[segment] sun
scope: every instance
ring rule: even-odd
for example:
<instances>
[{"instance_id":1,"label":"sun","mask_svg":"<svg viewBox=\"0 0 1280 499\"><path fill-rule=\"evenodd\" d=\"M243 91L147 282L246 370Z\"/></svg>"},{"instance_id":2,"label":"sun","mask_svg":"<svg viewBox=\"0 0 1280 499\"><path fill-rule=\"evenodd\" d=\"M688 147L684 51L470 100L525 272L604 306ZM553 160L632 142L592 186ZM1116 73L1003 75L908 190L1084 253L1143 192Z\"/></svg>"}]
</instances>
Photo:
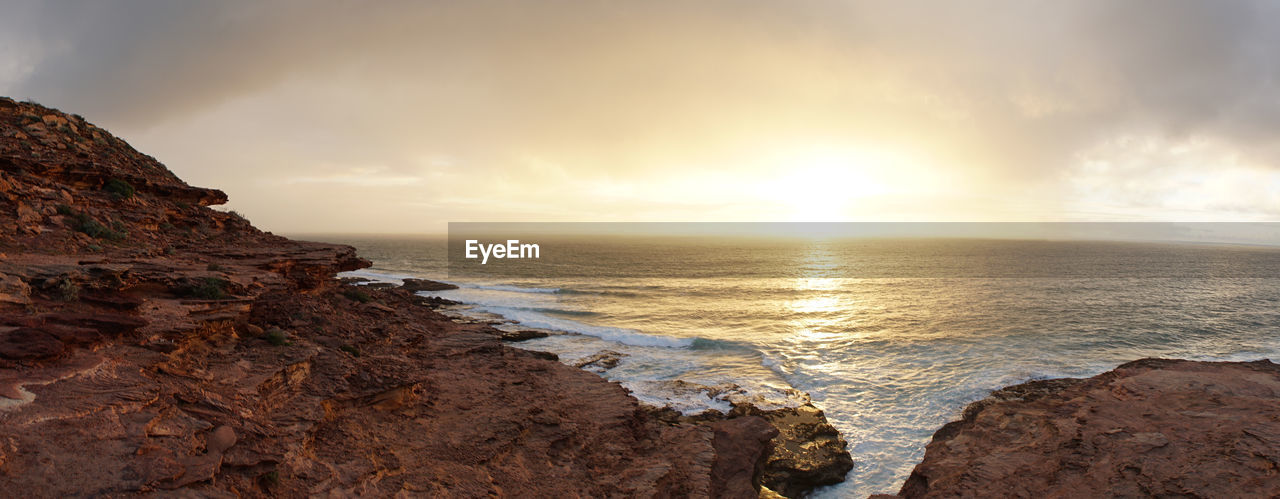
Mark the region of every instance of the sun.
<instances>
[{"instance_id":1,"label":"sun","mask_svg":"<svg viewBox=\"0 0 1280 499\"><path fill-rule=\"evenodd\" d=\"M886 194L888 190L885 179L895 163L890 158L864 152L841 150L820 150L794 155L781 165L777 174L766 178L761 186L762 198L780 208L783 220L799 222L832 222L847 221L859 215L857 208L870 198Z\"/></svg>"}]
</instances>

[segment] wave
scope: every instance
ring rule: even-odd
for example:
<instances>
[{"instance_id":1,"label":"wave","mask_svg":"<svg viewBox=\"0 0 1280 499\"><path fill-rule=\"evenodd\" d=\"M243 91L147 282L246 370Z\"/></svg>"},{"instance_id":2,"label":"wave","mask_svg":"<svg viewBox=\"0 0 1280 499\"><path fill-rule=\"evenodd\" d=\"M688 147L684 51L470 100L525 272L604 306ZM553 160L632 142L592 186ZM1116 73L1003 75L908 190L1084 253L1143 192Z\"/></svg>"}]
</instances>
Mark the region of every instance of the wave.
<instances>
[{"instance_id":1,"label":"wave","mask_svg":"<svg viewBox=\"0 0 1280 499\"><path fill-rule=\"evenodd\" d=\"M674 348L689 348L694 345L695 339L658 335L645 334L633 329L591 325L571 320L552 317L540 312L521 307L481 306L477 310L499 315L528 327L561 331L589 336L626 345Z\"/></svg>"},{"instance_id":2,"label":"wave","mask_svg":"<svg viewBox=\"0 0 1280 499\"><path fill-rule=\"evenodd\" d=\"M561 292L561 288L547 288L525 287L506 285L491 285L469 284L456 284L462 288L497 291L524 293L531 293L548 294Z\"/></svg>"}]
</instances>

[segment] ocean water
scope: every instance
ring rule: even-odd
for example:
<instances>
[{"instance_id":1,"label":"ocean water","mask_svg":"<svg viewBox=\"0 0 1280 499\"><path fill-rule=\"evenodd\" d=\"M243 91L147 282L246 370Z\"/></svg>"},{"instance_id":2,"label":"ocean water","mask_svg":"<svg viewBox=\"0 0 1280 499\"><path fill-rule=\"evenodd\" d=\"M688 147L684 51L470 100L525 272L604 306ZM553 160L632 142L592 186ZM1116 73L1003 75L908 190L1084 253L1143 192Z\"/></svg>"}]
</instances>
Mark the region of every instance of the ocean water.
<instances>
[{"instance_id":1,"label":"ocean water","mask_svg":"<svg viewBox=\"0 0 1280 499\"><path fill-rule=\"evenodd\" d=\"M1280 359L1280 249L1258 247L1128 243L971 240L837 240L577 239L543 245L543 251L557 254L517 272L450 273L444 239L311 237L355 245L374 267L346 274L393 282L408 275L452 282L462 288L432 294L471 304L455 313L504 320L503 328L548 330L553 336L518 344L523 348L555 352L568 364L608 351L621 357L615 368L593 370L628 387L643 403L669 405L686 413L727 409L732 401L748 401L765 407L798 404L811 399L848 440L856 464L844 483L817 491L818 497L864 497L871 493L896 492L920 458L935 429L959 416L962 407L1001 387L1036 379L1092 376L1139 357L1167 357L1213 360Z\"/></svg>"}]
</instances>

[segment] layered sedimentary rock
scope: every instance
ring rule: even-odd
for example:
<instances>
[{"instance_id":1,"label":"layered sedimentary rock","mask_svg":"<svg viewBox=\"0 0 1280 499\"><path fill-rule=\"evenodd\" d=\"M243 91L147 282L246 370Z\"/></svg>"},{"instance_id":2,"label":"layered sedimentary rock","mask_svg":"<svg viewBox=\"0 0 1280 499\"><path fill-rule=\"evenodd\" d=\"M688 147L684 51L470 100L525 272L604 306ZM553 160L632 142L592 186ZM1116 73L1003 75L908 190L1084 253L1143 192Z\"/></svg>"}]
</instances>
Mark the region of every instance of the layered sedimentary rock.
<instances>
[{"instance_id":1,"label":"layered sedimentary rock","mask_svg":"<svg viewBox=\"0 0 1280 499\"><path fill-rule=\"evenodd\" d=\"M618 385L544 355L503 345L502 333L484 324L460 324L430 309L447 301L424 299L404 289L358 287L337 282L334 273L368 266L350 247L290 240L257 230L241 216L208 208L227 200L221 191L188 186L155 160L75 115L0 98L0 489L26 496L109 495L155 491L204 496L408 495L519 496L755 496L780 434L797 434L765 415L742 414L713 421L665 420L640 405Z\"/></svg>"},{"instance_id":2,"label":"layered sedimentary rock","mask_svg":"<svg viewBox=\"0 0 1280 499\"><path fill-rule=\"evenodd\" d=\"M1092 378L1036 381L1003 389L967 407L961 420L946 425L935 434L922 460L898 494L907 497L1100 497L1104 496L1183 497L1270 497L1280 494L1280 366L1265 360L1253 362L1203 362L1144 358Z\"/></svg>"}]
</instances>

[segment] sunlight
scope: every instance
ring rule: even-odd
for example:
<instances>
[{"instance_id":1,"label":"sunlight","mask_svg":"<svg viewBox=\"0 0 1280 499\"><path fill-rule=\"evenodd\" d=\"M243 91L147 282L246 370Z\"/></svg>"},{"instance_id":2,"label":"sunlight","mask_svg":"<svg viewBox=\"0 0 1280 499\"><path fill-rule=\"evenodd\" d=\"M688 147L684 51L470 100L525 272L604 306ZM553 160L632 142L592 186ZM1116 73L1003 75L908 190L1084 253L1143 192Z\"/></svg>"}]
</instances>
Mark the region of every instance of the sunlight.
<instances>
[{"instance_id":1,"label":"sunlight","mask_svg":"<svg viewBox=\"0 0 1280 499\"><path fill-rule=\"evenodd\" d=\"M888 155L874 154L866 151L828 148L816 148L797 154L790 154L778 159L780 174L766 179L761 186L761 197L774 203L785 210L785 218L790 221L828 222L848 220L859 200L888 193L885 181L887 171L898 162Z\"/></svg>"},{"instance_id":2,"label":"sunlight","mask_svg":"<svg viewBox=\"0 0 1280 499\"><path fill-rule=\"evenodd\" d=\"M822 343L841 339L844 335L832 329L839 325L841 312L852 309L853 304L848 302L845 295L840 292L842 279L836 276L838 268L836 255L832 251L828 243L823 241L814 241L796 266L802 271L802 275L794 280L793 288L805 297L787 302L787 307L793 313L802 316L792 322L795 338L800 341Z\"/></svg>"}]
</instances>

